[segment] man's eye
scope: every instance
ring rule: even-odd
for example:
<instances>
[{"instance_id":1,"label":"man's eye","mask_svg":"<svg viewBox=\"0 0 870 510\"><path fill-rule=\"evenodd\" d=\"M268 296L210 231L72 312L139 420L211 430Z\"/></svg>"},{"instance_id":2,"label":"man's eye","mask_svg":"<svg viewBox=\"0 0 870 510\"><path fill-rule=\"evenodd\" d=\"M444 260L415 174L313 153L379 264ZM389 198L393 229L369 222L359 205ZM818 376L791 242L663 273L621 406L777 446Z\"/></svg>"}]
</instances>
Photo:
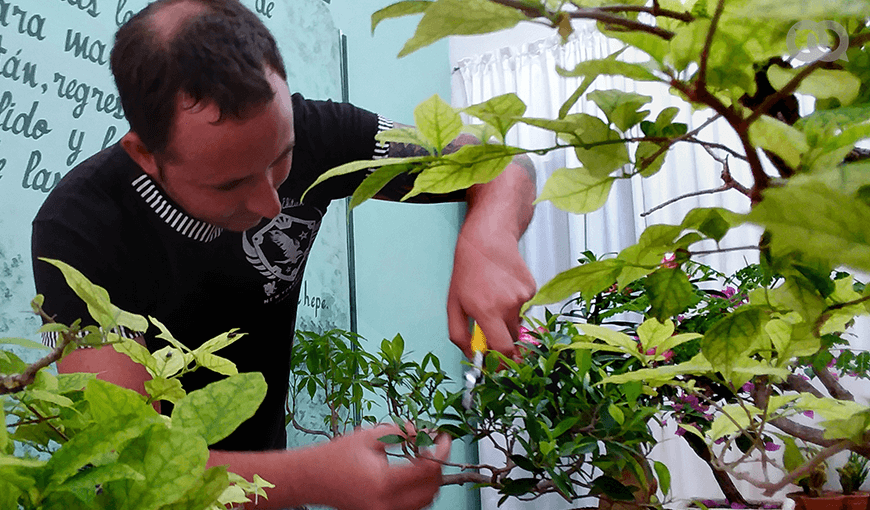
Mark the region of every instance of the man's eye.
<instances>
[{"instance_id":1,"label":"man's eye","mask_svg":"<svg viewBox=\"0 0 870 510\"><path fill-rule=\"evenodd\" d=\"M243 180L235 180L230 182L214 186L214 188L220 191L231 191L237 188L242 184Z\"/></svg>"}]
</instances>

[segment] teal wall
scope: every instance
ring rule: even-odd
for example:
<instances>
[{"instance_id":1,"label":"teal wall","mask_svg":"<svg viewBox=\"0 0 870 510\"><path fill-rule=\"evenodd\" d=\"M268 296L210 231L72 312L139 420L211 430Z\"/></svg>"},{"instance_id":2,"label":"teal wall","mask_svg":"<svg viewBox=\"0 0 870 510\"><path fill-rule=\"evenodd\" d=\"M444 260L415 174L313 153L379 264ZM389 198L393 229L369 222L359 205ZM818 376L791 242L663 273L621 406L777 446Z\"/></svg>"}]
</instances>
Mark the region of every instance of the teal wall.
<instances>
[{"instance_id":1,"label":"teal wall","mask_svg":"<svg viewBox=\"0 0 870 510\"><path fill-rule=\"evenodd\" d=\"M420 205L369 201L354 211L354 225L358 331L376 349L381 339L401 333L416 360L432 350L458 385L462 380L461 352L449 342L446 314L446 300L456 238L464 212L464 204ZM402 123L413 124L413 110L418 104L437 92L446 101L450 101L450 69L447 41L442 41L401 59L395 58L404 43L413 33L417 18L385 20L372 36L370 28L371 13L393 2L386 0L332 0L331 5L336 26L348 37L349 97L351 102ZM475 508L472 492L463 487L452 486L443 488L434 508L448 510ZM453 461L465 462L465 447L458 441L453 444Z\"/></svg>"}]
</instances>

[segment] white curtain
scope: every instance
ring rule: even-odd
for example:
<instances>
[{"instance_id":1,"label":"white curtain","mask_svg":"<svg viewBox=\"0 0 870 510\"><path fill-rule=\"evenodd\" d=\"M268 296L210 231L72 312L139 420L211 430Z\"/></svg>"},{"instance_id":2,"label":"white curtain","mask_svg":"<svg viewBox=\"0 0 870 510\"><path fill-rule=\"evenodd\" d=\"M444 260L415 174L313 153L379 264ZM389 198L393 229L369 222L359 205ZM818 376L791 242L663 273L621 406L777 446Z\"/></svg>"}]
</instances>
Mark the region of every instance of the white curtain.
<instances>
[{"instance_id":1,"label":"white curtain","mask_svg":"<svg viewBox=\"0 0 870 510\"><path fill-rule=\"evenodd\" d=\"M645 226L662 223L678 224L689 209L718 206L740 211L748 211L750 200L735 190L684 199L646 216L640 214L666 201L685 194L720 187L722 166L698 146L683 143L671 150L661 171L654 178L617 181L603 209L584 215L574 215L558 210L549 202L538 204L534 218L521 243L521 249L539 286L560 272L574 266L584 250L591 250L598 256L616 252L635 243ZM462 60L453 73L453 103L457 108L479 103L498 95L514 92L527 104L526 116L556 118L561 106L580 84L578 79L561 77L555 71L557 66L571 70L578 62L604 58L621 48L621 43L605 37L591 26L580 27L564 46L559 36ZM660 441L652 455L673 469L672 495L677 498L712 495L718 489L706 466L673 433L673 423L666 430L656 431ZM682 106L663 85L631 82L621 78L601 76L590 89L618 89L652 96L649 120L655 120L659 111L671 105ZM542 157L532 155L536 164L538 193L552 172L563 167L580 166L573 152L563 151ZM757 251L749 249L702 256L700 260L728 274L757 259ZM508 144L531 149L548 146L555 141L551 133L519 123L508 135ZM561 510L585 505L591 501L568 503L555 495L528 503L510 500L499 508L508 509ZM757 243L759 231L746 226L731 233L720 243L720 247L740 247ZM737 147L736 138L726 125L715 123L702 132L700 139ZM676 121L687 123L690 131L709 119L709 113L691 115L682 107ZM735 179L748 184L748 170L730 157L730 169ZM581 100L571 111L603 116L595 104ZM499 495L488 489L482 493L483 508L495 510ZM482 463L499 461L499 453L483 444L480 454ZM759 492L740 482L738 486L746 497L759 497ZM623 59L633 58L627 51Z\"/></svg>"}]
</instances>

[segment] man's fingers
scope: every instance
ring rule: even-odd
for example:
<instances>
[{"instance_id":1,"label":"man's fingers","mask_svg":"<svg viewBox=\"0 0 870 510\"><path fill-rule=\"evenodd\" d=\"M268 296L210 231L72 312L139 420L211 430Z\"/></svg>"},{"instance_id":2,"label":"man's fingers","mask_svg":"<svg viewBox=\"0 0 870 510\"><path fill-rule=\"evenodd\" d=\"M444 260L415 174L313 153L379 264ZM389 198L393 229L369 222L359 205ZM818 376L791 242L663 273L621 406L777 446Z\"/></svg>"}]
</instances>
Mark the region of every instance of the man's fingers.
<instances>
[{"instance_id":1,"label":"man's fingers","mask_svg":"<svg viewBox=\"0 0 870 510\"><path fill-rule=\"evenodd\" d=\"M487 339L487 348L491 350L495 350L503 354L508 357L514 357L516 354L516 349L513 337L507 324L499 317L494 319L478 319L478 323Z\"/></svg>"},{"instance_id":2,"label":"man's fingers","mask_svg":"<svg viewBox=\"0 0 870 510\"><path fill-rule=\"evenodd\" d=\"M448 300L447 312L448 316L448 331L451 342L461 349L470 360L473 356L470 346L471 338L471 333L469 329L469 318L456 298L451 296Z\"/></svg>"}]
</instances>

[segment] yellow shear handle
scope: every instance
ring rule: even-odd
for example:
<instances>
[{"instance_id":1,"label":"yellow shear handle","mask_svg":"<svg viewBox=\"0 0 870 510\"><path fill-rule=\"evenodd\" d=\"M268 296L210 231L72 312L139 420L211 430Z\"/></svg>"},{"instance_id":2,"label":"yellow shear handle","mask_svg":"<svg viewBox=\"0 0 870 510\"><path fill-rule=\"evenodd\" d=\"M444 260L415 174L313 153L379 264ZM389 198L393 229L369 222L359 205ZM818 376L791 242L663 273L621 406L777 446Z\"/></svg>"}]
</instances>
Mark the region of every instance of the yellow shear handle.
<instances>
[{"instance_id":1,"label":"yellow shear handle","mask_svg":"<svg viewBox=\"0 0 870 510\"><path fill-rule=\"evenodd\" d=\"M479 325L475 321L471 342L471 347L472 351L476 353L478 352L485 353L487 349L487 341L485 336L482 330Z\"/></svg>"}]
</instances>

